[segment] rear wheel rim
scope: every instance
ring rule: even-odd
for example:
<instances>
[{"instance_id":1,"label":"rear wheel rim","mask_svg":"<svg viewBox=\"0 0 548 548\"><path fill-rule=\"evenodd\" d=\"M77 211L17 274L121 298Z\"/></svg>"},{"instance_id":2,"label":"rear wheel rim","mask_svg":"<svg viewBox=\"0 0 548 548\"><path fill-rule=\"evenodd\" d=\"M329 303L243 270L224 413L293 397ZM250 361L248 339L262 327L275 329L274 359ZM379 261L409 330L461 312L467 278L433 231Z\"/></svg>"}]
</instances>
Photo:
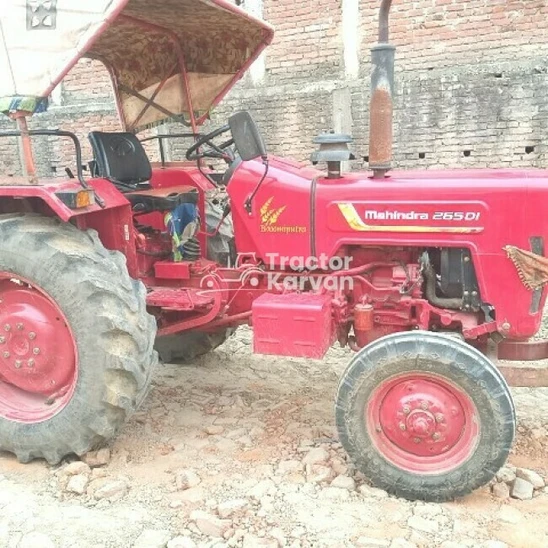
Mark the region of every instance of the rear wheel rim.
<instances>
[{"instance_id":1,"label":"rear wheel rim","mask_svg":"<svg viewBox=\"0 0 548 548\"><path fill-rule=\"evenodd\" d=\"M77 380L77 351L74 338L66 317L52 298L34 283L17 275L0 271L0 418L23 423L37 423L50 419L67 406L73 395Z\"/></svg>"},{"instance_id":2,"label":"rear wheel rim","mask_svg":"<svg viewBox=\"0 0 548 548\"><path fill-rule=\"evenodd\" d=\"M423 474L437 474L449 472L461 466L471 457L479 441L480 429L479 418L476 407L468 394L444 377L429 373L409 372L388 379L375 388L365 407L366 428L377 450L385 459L398 468L412 473Z\"/></svg>"}]
</instances>

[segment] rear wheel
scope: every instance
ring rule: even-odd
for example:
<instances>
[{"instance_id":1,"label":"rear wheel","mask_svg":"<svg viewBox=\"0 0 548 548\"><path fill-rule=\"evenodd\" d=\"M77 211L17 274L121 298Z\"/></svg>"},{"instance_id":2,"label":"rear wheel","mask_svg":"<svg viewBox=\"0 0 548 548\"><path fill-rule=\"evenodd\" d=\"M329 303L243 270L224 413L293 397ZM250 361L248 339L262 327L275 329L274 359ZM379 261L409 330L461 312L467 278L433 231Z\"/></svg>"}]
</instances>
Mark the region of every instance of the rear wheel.
<instances>
[{"instance_id":1,"label":"rear wheel","mask_svg":"<svg viewBox=\"0 0 548 548\"><path fill-rule=\"evenodd\" d=\"M481 353L459 340L427 332L411 332L387 336L363 348L354 358L343 375L338 390L336 413L337 426L341 442L358 467L376 486L396 495L412 500L441 501L450 500L467 494L489 482L507 459L515 435L515 412L509 388L496 367Z\"/></svg>"},{"instance_id":2,"label":"rear wheel","mask_svg":"<svg viewBox=\"0 0 548 548\"><path fill-rule=\"evenodd\" d=\"M145 397L157 359L153 344L156 328L155 321L146 311L144 286L130 278L122 254L105 250L94 231L84 232L54 219L26 215L22 216L0 216L0 449L15 453L23 463L42 456L53 464L72 453L80 455L103 444L115 435L126 419Z\"/></svg>"}]
</instances>

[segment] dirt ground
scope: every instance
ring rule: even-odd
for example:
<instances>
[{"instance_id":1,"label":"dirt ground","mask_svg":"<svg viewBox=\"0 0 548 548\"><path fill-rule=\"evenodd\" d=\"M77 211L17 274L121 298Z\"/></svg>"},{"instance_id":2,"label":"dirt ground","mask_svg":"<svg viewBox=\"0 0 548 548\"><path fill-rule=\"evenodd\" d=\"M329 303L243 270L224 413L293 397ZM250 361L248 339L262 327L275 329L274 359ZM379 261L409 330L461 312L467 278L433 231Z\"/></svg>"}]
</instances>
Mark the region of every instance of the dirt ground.
<instances>
[{"instance_id":1,"label":"dirt ground","mask_svg":"<svg viewBox=\"0 0 548 548\"><path fill-rule=\"evenodd\" d=\"M548 547L548 487L539 489L532 500L497 499L487 487L457 502L442 504L410 503L370 487L348 462L335 436L333 410L335 384L351 353L334 348L323 362L252 355L250 332L242 328L224 346L190 366L163 365L158 373L148 400L112 445L108 465L91 470L81 463L51 467L40 461L23 466L10 456L0 453L0 547L20 548L89 547L189 548L194 547L341 547L345 546L405 548L439 546L445 548L471 547L498 548L510 547ZM548 389L514 391L519 419L519 434L511 464L537 471L546 479L548 472Z\"/></svg>"}]
</instances>

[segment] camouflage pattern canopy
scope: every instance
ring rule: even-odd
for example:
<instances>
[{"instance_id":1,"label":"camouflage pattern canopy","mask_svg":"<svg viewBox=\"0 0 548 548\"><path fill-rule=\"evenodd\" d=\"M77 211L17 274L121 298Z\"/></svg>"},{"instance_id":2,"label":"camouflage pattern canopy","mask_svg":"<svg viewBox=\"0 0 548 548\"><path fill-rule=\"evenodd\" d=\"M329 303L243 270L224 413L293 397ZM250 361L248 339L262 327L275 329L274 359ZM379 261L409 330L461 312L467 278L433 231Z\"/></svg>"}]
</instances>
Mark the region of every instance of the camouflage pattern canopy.
<instances>
[{"instance_id":1,"label":"camouflage pattern canopy","mask_svg":"<svg viewBox=\"0 0 548 548\"><path fill-rule=\"evenodd\" d=\"M0 16L0 110L8 114L39 112L46 109L48 95L82 56L95 58L105 63L112 76L121 120L127 130L134 131L182 114L201 124L211 108L217 104L272 39L273 29L265 23L255 19L225 0L3 0Z\"/></svg>"}]
</instances>

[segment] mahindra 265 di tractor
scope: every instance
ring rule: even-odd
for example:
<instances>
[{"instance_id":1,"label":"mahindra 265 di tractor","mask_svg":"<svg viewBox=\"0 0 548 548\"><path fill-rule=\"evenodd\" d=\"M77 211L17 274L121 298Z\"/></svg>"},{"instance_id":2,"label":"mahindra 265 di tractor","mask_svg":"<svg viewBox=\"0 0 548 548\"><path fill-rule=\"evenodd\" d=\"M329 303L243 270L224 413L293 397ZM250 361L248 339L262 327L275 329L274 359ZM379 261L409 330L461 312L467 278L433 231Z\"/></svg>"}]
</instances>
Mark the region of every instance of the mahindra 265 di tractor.
<instances>
[{"instance_id":1,"label":"mahindra 265 di tractor","mask_svg":"<svg viewBox=\"0 0 548 548\"><path fill-rule=\"evenodd\" d=\"M147 393L158 350L166 359L187 359L218 346L240 323L253 325L255 352L318 359L337 341L357 352L341 378L336 399L336 423L342 444L359 469L377 486L402 497L439 501L461 496L489 482L508 457L515 434L515 411L508 385L533 386L548 384L545 371L531 367L497 367L497 359L523 361L548 357L548 341L529 342L539 329L546 297L548 261L544 256L548 225L548 173L544 171L467 171L391 173L394 48L388 41L389 0L381 1L379 44L373 48L370 135L370 173L341 173L341 164L351 158L348 135L321 134L311 163L328 165L326 172L268 155L258 128L246 112L235 113L223 127L204 135L198 131L210 112L273 38L272 28L223 0L5 0L0 15L0 107L18 126L1 136L19 138L24 176L0 179L0 449L15 453L22 462L41 457L54 464L69 454L81 455L111 439ZM78 138L70 131L28 129L27 117L46 109L50 92L83 56L101 60L111 73L119 116L126 133L90 133L94 158L83 158ZM170 119L188 127L182 135L159 135L160 145L168 138L191 138L185 161L151 163L136 133ZM72 139L76 164L67 168L67 179L37 177L32 144L34 135ZM227 168L212 169L210 158Z\"/></svg>"}]
</instances>

